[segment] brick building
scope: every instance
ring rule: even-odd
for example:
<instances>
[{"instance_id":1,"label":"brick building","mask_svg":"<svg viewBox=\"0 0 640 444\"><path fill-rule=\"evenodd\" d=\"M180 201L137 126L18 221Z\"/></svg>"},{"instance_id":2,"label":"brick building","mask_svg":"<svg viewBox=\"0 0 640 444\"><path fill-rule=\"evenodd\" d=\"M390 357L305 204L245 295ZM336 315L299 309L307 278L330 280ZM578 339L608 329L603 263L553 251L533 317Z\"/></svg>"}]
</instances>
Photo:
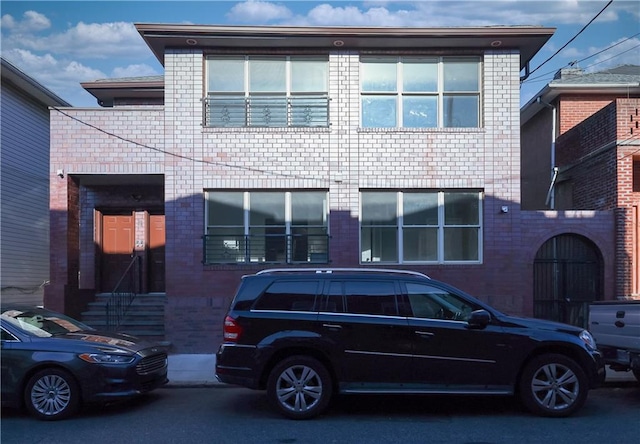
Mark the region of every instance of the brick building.
<instances>
[{"instance_id":1,"label":"brick building","mask_svg":"<svg viewBox=\"0 0 640 444\"><path fill-rule=\"evenodd\" d=\"M638 208L640 201L640 128L640 66L622 66L594 73L586 73L578 68L563 69L556 74L555 79L522 109L522 150L523 168L522 203L523 209L591 210L612 212L615 218L614 246L615 298L637 298L640 293L640 274Z\"/></svg>"},{"instance_id":2,"label":"brick building","mask_svg":"<svg viewBox=\"0 0 640 444\"><path fill-rule=\"evenodd\" d=\"M45 301L49 307L78 314L100 293L111 293L133 261L139 265L138 295L164 295L166 338L181 353L214 352L221 339L222 318L241 276L267 267L312 266L408 267L449 282L510 313L531 315L537 311L533 290L547 285L534 271L550 241L569 232L589 239L589 247L599 261L591 272L598 299L613 296L611 213L596 211L522 211L520 203L520 153L519 74L554 31L539 27L446 28L442 29L246 27L140 24L136 28L165 68L164 78L109 79L82 84L99 101L100 108L53 109L51 171L65 170L64 178L51 174L52 275Z\"/></svg>"}]
</instances>

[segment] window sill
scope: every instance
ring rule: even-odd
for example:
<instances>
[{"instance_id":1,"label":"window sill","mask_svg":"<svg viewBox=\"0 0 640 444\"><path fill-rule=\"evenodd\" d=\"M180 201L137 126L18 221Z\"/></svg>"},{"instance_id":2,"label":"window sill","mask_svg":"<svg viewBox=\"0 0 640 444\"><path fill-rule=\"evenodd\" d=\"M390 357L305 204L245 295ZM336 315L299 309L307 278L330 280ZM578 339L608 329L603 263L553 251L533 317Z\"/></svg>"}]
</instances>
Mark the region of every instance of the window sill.
<instances>
[{"instance_id":1,"label":"window sill","mask_svg":"<svg viewBox=\"0 0 640 444\"><path fill-rule=\"evenodd\" d=\"M454 133L484 133L487 131L482 127L474 127L470 128L466 127L456 128L415 128L395 127L391 128L387 127L382 127L378 128L374 127L359 127L356 132L363 133L447 133L445 134Z\"/></svg>"}]
</instances>

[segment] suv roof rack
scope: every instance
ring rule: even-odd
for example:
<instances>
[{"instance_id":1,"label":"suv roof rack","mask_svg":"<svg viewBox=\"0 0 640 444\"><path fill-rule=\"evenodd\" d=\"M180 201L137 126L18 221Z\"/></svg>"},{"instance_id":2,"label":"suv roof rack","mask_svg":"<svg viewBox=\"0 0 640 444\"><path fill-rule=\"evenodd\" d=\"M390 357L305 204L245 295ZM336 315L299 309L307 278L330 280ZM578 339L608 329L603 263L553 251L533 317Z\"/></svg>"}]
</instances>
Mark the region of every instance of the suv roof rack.
<instances>
[{"instance_id":1,"label":"suv roof rack","mask_svg":"<svg viewBox=\"0 0 640 444\"><path fill-rule=\"evenodd\" d=\"M401 274L405 274L417 276L430 279L428 275L418 272L410 270L396 269L360 268L354 267L356 268L278 268L261 270L255 273L257 275L262 275L280 273L292 273L301 272L322 274L326 273L327 274L345 272L359 273L363 272Z\"/></svg>"}]
</instances>

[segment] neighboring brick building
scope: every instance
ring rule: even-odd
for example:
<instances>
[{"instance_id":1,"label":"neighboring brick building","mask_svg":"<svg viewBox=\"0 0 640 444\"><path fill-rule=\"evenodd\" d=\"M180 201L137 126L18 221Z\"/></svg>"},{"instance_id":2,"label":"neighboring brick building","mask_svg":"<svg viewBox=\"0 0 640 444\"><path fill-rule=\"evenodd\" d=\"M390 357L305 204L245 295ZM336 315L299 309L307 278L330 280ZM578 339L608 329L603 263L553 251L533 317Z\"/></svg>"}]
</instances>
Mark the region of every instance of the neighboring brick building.
<instances>
[{"instance_id":1,"label":"neighboring brick building","mask_svg":"<svg viewBox=\"0 0 640 444\"><path fill-rule=\"evenodd\" d=\"M638 208L640 204L640 90L640 66L623 66L589 74L577 68L559 70L554 80L522 109L522 136L523 168L522 207L528 209L587 210L608 211L615 215L615 232L612 237L615 248L615 298L640 297L640 265Z\"/></svg>"},{"instance_id":2,"label":"neighboring brick building","mask_svg":"<svg viewBox=\"0 0 640 444\"><path fill-rule=\"evenodd\" d=\"M412 268L449 282L509 312L530 315L536 312L532 288L546 285L543 279L534 280L534 269L551 239L571 232L589 239L598 262L590 272L599 299L613 296L612 248L608 236L613 230L613 216L607 212L523 212L520 207L520 153L519 74L554 31L538 27L445 28L441 29L246 27L146 24L136 27L165 68L164 78L114 79L83 84L103 108L52 110L52 170L65 169L66 177L51 176L52 242L52 283L46 295L46 305L77 314L99 292L110 292L133 256L140 256L143 272L141 292L166 294L166 337L180 353L213 352L220 341L222 317L242 275L273 266L375 266ZM571 321L584 323L582 314Z\"/></svg>"}]
</instances>

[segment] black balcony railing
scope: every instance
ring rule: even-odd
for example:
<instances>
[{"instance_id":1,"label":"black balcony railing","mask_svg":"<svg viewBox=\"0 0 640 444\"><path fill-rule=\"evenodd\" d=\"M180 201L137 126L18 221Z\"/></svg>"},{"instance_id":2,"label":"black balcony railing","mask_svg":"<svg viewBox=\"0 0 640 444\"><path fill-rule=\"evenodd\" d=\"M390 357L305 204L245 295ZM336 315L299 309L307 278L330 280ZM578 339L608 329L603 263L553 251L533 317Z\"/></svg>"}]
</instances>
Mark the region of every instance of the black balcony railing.
<instances>
[{"instance_id":1,"label":"black balcony railing","mask_svg":"<svg viewBox=\"0 0 640 444\"><path fill-rule=\"evenodd\" d=\"M221 95L209 96L203 99L204 126L209 127L327 127L329 123L329 100L327 95L312 95L287 96L281 95L239 96Z\"/></svg>"},{"instance_id":2,"label":"black balcony railing","mask_svg":"<svg viewBox=\"0 0 640 444\"><path fill-rule=\"evenodd\" d=\"M204 263L208 264L271 263L285 263L289 264L302 263L328 263L329 253L329 236L325 234L287 234L237 235L228 235L207 235L203 236Z\"/></svg>"}]
</instances>

